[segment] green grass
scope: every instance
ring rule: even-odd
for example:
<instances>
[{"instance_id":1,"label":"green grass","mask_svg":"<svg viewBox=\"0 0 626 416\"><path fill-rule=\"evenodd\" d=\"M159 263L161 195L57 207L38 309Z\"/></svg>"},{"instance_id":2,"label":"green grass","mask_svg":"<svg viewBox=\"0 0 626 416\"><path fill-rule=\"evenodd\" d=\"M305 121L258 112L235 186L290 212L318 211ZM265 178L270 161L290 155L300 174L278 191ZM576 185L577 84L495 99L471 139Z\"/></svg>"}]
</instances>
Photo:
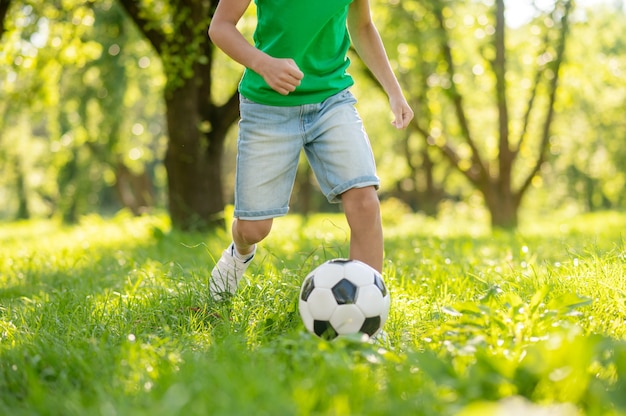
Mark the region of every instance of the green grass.
<instances>
[{"instance_id":1,"label":"green grass","mask_svg":"<svg viewBox=\"0 0 626 416\"><path fill-rule=\"evenodd\" d=\"M341 215L289 216L277 220L273 232L260 248L243 286L229 307L213 305L207 297L208 276L213 263L230 240L226 231L208 235L173 232L162 216L129 217L123 214L109 220L89 216L72 228L50 221L7 223L0 225L0 414L25 415L349 415L494 415L501 411L562 415L626 415L626 275L625 214L608 213L524 223L517 233L488 233L484 216L444 216L437 220L406 214L389 204L384 211L386 239L385 278L392 294L392 309L386 326L387 340L368 343L355 337L326 342L306 334L297 312L297 296L303 276L326 259L347 256L348 229Z\"/></svg>"}]
</instances>

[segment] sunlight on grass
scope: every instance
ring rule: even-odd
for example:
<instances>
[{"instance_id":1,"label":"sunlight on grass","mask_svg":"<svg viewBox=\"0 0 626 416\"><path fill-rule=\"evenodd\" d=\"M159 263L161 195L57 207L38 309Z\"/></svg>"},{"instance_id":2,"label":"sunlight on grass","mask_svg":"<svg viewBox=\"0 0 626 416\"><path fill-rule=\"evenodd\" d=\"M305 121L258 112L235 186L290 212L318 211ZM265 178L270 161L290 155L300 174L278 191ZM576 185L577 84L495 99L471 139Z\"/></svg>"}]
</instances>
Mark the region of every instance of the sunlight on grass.
<instances>
[{"instance_id":1,"label":"sunlight on grass","mask_svg":"<svg viewBox=\"0 0 626 416\"><path fill-rule=\"evenodd\" d=\"M347 257L350 232L342 215L287 216L276 220L273 234L261 245L237 295L227 304L212 304L206 292L210 269L230 240L226 229L209 234L177 232L163 216L132 217L122 214L112 219L88 217L72 228L49 220L2 224L0 239L0 414L130 414L134 415L207 414L494 414L509 405L539 414L626 414L626 401L622 396L626 366L626 247L621 230L626 229L626 214L606 213L558 219L540 218L514 232L489 232L486 217L461 207L456 218L449 211L436 220L404 212L400 206L386 205L383 212L386 241L385 279L392 295L392 308L385 328L386 339L367 343L356 337L327 342L306 334L296 307L301 281L316 266L330 258Z\"/></svg>"}]
</instances>

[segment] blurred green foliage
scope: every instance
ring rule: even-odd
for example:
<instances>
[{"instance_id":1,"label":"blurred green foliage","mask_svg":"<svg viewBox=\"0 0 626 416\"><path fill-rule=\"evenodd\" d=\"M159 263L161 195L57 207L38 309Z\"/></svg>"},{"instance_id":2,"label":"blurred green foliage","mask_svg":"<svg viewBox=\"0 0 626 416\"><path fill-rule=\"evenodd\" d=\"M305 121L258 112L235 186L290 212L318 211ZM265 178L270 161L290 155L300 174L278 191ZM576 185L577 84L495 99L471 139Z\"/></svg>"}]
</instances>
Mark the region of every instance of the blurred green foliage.
<instances>
[{"instance_id":1,"label":"blurred green foliage","mask_svg":"<svg viewBox=\"0 0 626 416\"><path fill-rule=\"evenodd\" d=\"M56 216L75 222L82 214L114 212L126 206L137 212L166 205L167 181L162 161L168 139L163 100L168 71L148 43L114 0L94 2L30 0L13 4L7 15L0 53L0 218ZM534 181L522 208L531 211L569 210L574 212L624 208L626 201L622 190L626 182L626 130L622 114L626 96L626 47L622 35L626 27L624 7L617 3L574 10L556 106L557 113L550 137L549 158ZM460 128L450 117L453 109L444 96L451 82L463 93L471 126L477 133L476 140L487 159L497 156L496 128L489 61L493 58L491 3L468 1L443 3L454 61L459 68L455 80L445 79L445 64L438 49L436 23L428 2L373 1L373 13L396 72L421 121L434 133L443 130L455 136ZM357 79L355 93L377 157L383 198L394 197L414 210L436 215L451 201L462 201L474 205L483 199L476 189L435 150L428 147L417 132L395 132L390 126L385 99L354 59L352 73ZM507 78L511 107L511 131L517 135L523 122L523 106L532 84L533 68L554 58L549 50L541 54L542 39L549 35L550 23L548 11L539 9L527 20L514 19L507 31ZM215 54L213 95L218 104L232 93L242 70L219 53ZM310 172L303 168L297 183L293 206L304 211L331 209L316 192L306 202L297 200L311 184ZM227 202L232 200L234 141L231 131L223 158L223 188ZM517 179L528 170L536 151L532 139L520 149L521 158L513 170ZM167 15L168 2L147 2L153 13ZM172 37L176 22L164 19L162 29ZM466 144L456 143L461 159L471 156ZM254 21L250 13L242 24L247 32Z\"/></svg>"}]
</instances>

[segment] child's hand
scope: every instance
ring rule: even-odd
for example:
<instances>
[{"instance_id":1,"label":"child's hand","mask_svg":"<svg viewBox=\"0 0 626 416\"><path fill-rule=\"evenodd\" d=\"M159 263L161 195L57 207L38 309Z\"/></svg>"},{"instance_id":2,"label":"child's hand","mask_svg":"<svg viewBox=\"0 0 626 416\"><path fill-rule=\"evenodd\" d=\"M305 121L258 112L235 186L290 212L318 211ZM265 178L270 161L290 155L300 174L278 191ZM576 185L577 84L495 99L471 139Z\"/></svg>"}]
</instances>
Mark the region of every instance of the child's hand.
<instances>
[{"instance_id":1,"label":"child's hand","mask_svg":"<svg viewBox=\"0 0 626 416\"><path fill-rule=\"evenodd\" d=\"M283 95L287 95L295 90L299 86L304 75L293 59L285 59L269 57L267 58L259 69L259 73L271 88Z\"/></svg>"},{"instance_id":2,"label":"child's hand","mask_svg":"<svg viewBox=\"0 0 626 416\"><path fill-rule=\"evenodd\" d=\"M407 127L414 116L414 112L410 107L405 98L402 96L397 98L395 97L390 98L390 106L395 118L392 122L392 125L398 129L403 129Z\"/></svg>"}]
</instances>

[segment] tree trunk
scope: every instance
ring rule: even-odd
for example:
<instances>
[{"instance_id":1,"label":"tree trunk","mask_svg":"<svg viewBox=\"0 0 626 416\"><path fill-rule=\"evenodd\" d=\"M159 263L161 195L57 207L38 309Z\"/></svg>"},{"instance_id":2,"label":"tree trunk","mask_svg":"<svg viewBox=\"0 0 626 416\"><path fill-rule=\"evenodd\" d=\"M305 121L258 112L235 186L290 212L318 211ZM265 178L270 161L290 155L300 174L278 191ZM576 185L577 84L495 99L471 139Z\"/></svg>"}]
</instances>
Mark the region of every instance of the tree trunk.
<instances>
[{"instance_id":1,"label":"tree trunk","mask_svg":"<svg viewBox=\"0 0 626 416\"><path fill-rule=\"evenodd\" d=\"M491 220L491 227L494 229L515 229L518 225L518 214L521 200L519 196L510 192L504 193L498 188L498 184L495 182L480 189L485 199L485 204L490 214Z\"/></svg>"},{"instance_id":2,"label":"tree trunk","mask_svg":"<svg viewBox=\"0 0 626 416\"><path fill-rule=\"evenodd\" d=\"M115 174L116 178L115 189L119 200L124 207L130 209L134 215L140 215L149 211L154 205L154 194L153 185L148 173L146 170L138 174L131 171L123 162L119 161L115 166Z\"/></svg>"},{"instance_id":3,"label":"tree trunk","mask_svg":"<svg viewBox=\"0 0 626 416\"><path fill-rule=\"evenodd\" d=\"M217 0L182 0L171 3L171 17L176 27L174 37L162 31L158 20L148 20L144 9L149 8L138 0L119 0L160 56L165 66L168 83L165 92L166 115L169 137L164 163L167 173L169 211L173 226L185 230L224 227L221 164L224 141L229 128L239 117L238 92L234 92L226 103L217 106L212 100L212 71L214 47L207 36L206 28L217 4Z\"/></svg>"},{"instance_id":4,"label":"tree trunk","mask_svg":"<svg viewBox=\"0 0 626 416\"><path fill-rule=\"evenodd\" d=\"M11 0L0 0L0 39L4 33L6 29L5 24L5 18L8 13L8 10L11 4Z\"/></svg>"},{"instance_id":5,"label":"tree trunk","mask_svg":"<svg viewBox=\"0 0 626 416\"><path fill-rule=\"evenodd\" d=\"M14 163L14 169L16 177L16 188L18 199L18 210L16 215L16 219L21 220L29 219L30 215L25 175L19 157L20 156L16 156Z\"/></svg>"},{"instance_id":6,"label":"tree trunk","mask_svg":"<svg viewBox=\"0 0 626 416\"><path fill-rule=\"evenodd\" d=\"M223 225L223 215L224 201L222 193L221 160L225 131L213 131L205 135L199 128L201 121L198 106L198 88L195 87L196 78L185 80L185 85L171 91L165 96L169 139L165 162L167 173L169 190L168 195L169 209L172 222L175 226L184 230L209 228L218 225Z\"/></svg>"}]
</instances>

